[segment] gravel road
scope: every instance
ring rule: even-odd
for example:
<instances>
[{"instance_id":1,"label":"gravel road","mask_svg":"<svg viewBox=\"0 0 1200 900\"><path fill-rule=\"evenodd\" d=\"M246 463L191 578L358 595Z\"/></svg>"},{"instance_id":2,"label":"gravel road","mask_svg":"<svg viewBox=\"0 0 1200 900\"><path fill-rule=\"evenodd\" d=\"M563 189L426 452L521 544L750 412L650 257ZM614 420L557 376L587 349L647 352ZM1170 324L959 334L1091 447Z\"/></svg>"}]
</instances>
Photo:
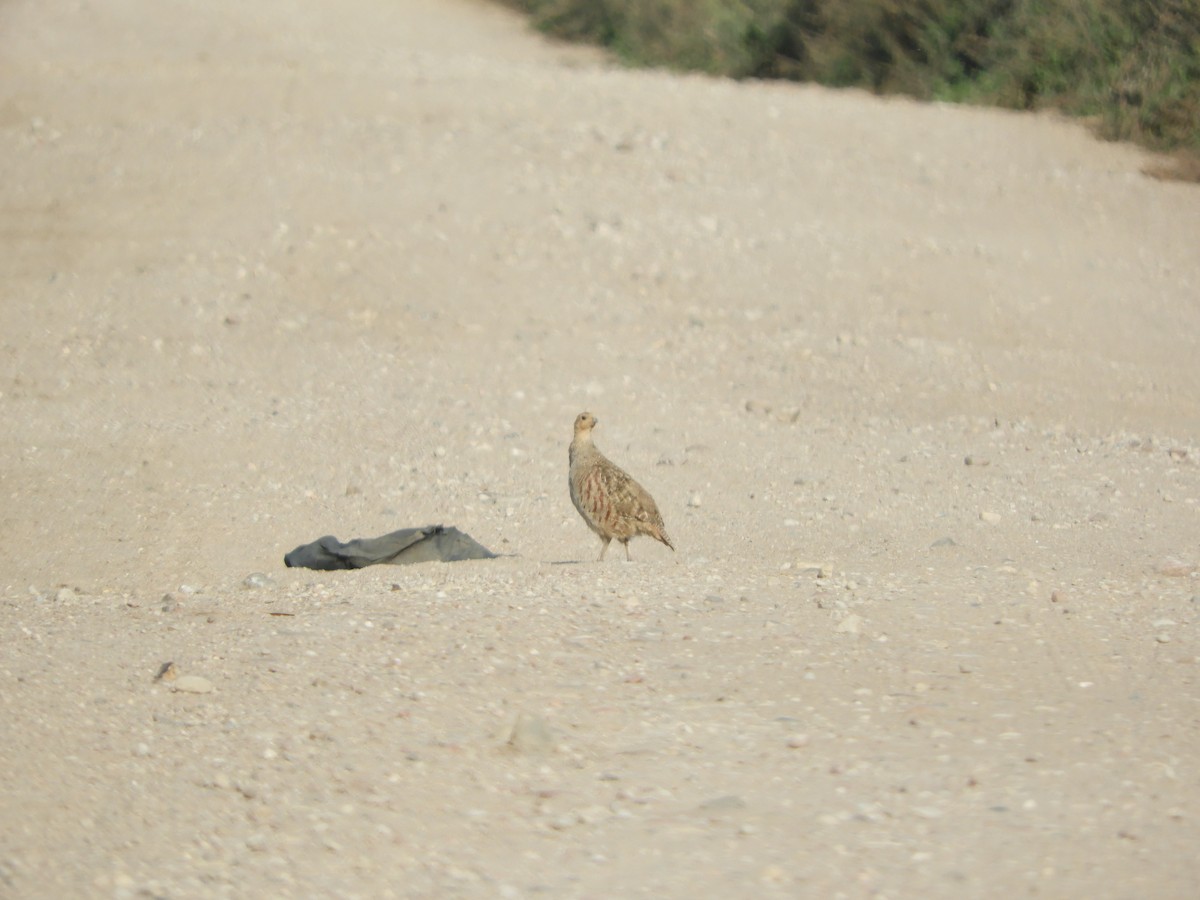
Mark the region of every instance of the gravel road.
<instances>
[{"instance_id":1,"label":"gravel road","mask_svg":"<svg viewBox=\"0 0 1200 900\"><path fill-rule=\"evenodd\" d=\"M348 0L337 3L8 0L0 5L0 537L0 895L16 897L1196 898L1200 888L1200 187L1147 179L1145 154L1058 119L615 67L595 51L547 44L507 10L466 0ZM567 447L579 411L597 415L596 443L654 495L678 553L645 537L606 558L567 495ZM284 569L283 553L327 533L346 539L434 523L456 525L502 556L494 560L328 572Z\"/></svg>"}]
</instances>

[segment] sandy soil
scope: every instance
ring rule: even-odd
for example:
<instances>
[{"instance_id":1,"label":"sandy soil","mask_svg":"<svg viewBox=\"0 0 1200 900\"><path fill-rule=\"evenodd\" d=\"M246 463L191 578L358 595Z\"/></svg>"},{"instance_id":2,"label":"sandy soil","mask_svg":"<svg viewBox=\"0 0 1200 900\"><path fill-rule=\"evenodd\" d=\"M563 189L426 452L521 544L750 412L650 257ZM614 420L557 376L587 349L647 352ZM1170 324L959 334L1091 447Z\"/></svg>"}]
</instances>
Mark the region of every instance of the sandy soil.
<instances>
[{"instance_id":1,"label":"sandy soil","mask_svg":"<svg viewBox=\"0 0 1200 900\"><path fill-rule=\"evenodd\" d=\"M7 0L0 4L0 412L0 743L0 895L16 897L1195 897L1200 891L1200 251L1200 189L1143 177L1144 156L1056 120L777 85L622 71L588 51L547 45L503 9L448 0L350 0L340 3ZM679 553L644 539L606 559L567 498L566 449L579 410L598 415L597 443L655 494ZM326 532L350 539L433 522L453 523L505 556L493 561L321 573L283 569L283 553Z\"/></svg>"}]
</instances>

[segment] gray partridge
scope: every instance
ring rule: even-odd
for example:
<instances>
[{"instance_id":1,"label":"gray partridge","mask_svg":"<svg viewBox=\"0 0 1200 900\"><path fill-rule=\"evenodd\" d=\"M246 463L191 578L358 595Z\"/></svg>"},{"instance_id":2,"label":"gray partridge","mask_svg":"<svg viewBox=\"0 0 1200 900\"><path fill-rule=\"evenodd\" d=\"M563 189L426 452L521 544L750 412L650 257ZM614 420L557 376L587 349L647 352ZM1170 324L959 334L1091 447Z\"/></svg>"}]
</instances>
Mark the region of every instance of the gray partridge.
<instances>
[{"instance_id":1,"label":"gray partridge","mask_svg":"<svg viewBox=\"0 0 1200 900\"><path fill-rule=\"evenodd\" d=\"M588 526L599 535L603 543L599 559L603 560L611 540L615 538L625 546L626 558L630 560L628 542L637 535L649 535L674 550L654 499L633 478L603 455L593 442L592 430L599 422L590 412L583 412L574 421L574 436L569 449L569 483L572 502Z\"/></svg>"}]
</instances>

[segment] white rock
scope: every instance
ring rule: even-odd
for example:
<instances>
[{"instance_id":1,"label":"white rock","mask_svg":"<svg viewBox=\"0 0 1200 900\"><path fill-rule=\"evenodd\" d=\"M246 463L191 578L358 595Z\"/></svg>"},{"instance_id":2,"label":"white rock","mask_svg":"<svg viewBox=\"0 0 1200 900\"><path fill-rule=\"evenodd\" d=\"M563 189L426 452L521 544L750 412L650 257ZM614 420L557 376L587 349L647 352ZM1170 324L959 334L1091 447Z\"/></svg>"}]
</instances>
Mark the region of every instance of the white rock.
<instances>
[{"instance_id":1,"label":"white rock","mask_svg":"<svg viewBox=\"0 0 1200 900\"><path fill-rule=\"evenodd\" d=\"M173 685L173 689L178 692L194 693L199 694L208 693L213 690L213 686L211 682L201 676L189 675L185 675L176 679Z\"/></svg>"},{"instance_id":2,"label":"white rock","mask_svg":"<svg viewBox=\"0 0 1200 900\"><path fill-rule=\"evenodd\" d=\"M834 630L838 633L858 634L861 630L862 618L855 614L850 614L843 618L838 624Z\"/></svg>"},{"instance_id":3,"label":"white rock","mask_svg":"<svg viewBox=\"0 0 1200 900\"><path fill-rule=\"evenodd\" d=\"M518 752L529 754L549 753L553 748L554 740L549 724L540 716L523 713L518 714L506 744Z\"/></svg>"}]
</instances>

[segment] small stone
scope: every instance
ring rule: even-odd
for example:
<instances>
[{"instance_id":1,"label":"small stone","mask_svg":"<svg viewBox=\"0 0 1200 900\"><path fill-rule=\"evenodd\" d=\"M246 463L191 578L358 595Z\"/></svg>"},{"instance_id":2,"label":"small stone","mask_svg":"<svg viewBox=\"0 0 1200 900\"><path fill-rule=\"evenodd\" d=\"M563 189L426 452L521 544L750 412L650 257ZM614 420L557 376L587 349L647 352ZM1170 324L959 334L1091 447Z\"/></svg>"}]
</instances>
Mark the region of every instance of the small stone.
<instances>
[{"instance_id":1,"label":"small stone","mask_svg":"<svg viewBox=\"0 0 1200 900\"><path fill-rule=\"evenodd\" d=\"M151 755L150 747L145 742L139 742L134 749L134 755L138 757L147 757Z\"/></svg>"},{"instance_id":2,"label":"small stone","mask_svg":"<svg viewBox=\"0 0 1200 900\"><path fill-rule=\"evenodd\" d=\"M838 624L835 629L835 633L860 634L862 623L862 618L855 614L850 614L843 618Z\"/></svg>"},{"instance_id":3,"label":"small stone","mask_svg":"<svg viewBox=\"0 0 1200 900\"><path fill-rule=\"evenodd\" d=\"M771 884L781 884L789 880L787 871L778 865L769 865L762 870L759 875L759 880L764 883Z\"/></svg>"},{"instance_id":4,"label":"small stone","mask_svg":"<svg viewBox=\"0 0 1200 900\"><path fill-rule=\"evenodd\" d=\"M1159 565L1158 570L1159 574L1169 577L1187 577L1197 572L1199 566L1173 558L1165 560Z\"/></svg>"},{"instance_id":5,"label":"small stone","mask_svg":"<svg viewBox=\"0 0 1200 900\"><path fill-rule=\"evenodd\" d=\"M551 730L547 722L540 716L528 714L521 712L517 717L507 741L507 746L518 752L533 754L547 753L553 749L554 741Z\"/></svg>"},{"instance_id":6,"label":"small stone","mask_svg":"<svg viewBox=\"0 0 1200 900\"><path fill-rule=\"evenodd\" d=\"M1156 636L1156 641L1163 644L1170 643L1172 639L1170 635L1166 633L1161 633Z\"/></svg>"},{"instance_id":7,"label":"small stone","mask_svg":"<svg viewBox=\"0 0 1200 900\"><path fill-rule=\"evenodd\" d=\"M190 675L186 675L177 678L174 683L173 687L175 691L188 693L203 694L212 692L213 686L211 682L200 676Z\"/></svg>"},{"instance_id":8,"label":"small stone","mask_svg":"<svg viewBox=\"0 0 1200 900\"><path fill-rule=\"evenodd\" d=\"M1179 462L1188 459L1188 450L1184 448L1172 448L1168 450L1169 459Z\"/></svg>"},{"instance_id":9,"label":"small stone","mask_svg":"<svg viewBox=\"0 0 1200 900\"><path fill-rule=\"evenodd\" d=\"M805 734L797 734L789 737L785 745L790 749L800 749L808 746L809 742L809 737Z\"/></svg>"},{"instance_id":10,"label":"small stone","mask_svg":"<svg viewBox=\"0 0 1200 900\"><path fill-rule=\"evenodd\" d=\"M705 801L700 804L700 809L709 812L724 812L746 808L746 802L740 796L734 795L725 795Z\"/></svg>"},{"instance_id":11,"label":"small stone","mask_svg":"<svg viewBox=\"0 0 1200 900\"><path fill-rule=\"evenodd\" d=\"M1001 515L992 511L981 511L978 518L985 523L994 524L999 523L1002 519Z\"/></svg>"},{"instance_id":12,"label":"small stone","mask_svg":"<svg viewBox=\"0 0 1200 900\"><path fill-rule=\"evenodd\" d=\"M271 580L267 574L260 572L256 572L249 575L242 581L242 585L248 589L259 589L268 586Z\"/></svg>"},{"instance_id":13,"label":"small stone","mask_svg":"<svg viewBox=\"0 0 1200 900\"><path fill-rule=\"evenodd\" d=\"M693 493L689 499L688 506L692 508L699 508L702 504L702 496L698 493Z\"/></svg>"},{"instance_id":14,"label":"small stone","mask_svg":"<svg viewBox=\"0 0 1200 900\"><path fill-rule=\"evenodd\" d=\"M61 603L67 603L72 601L77 597L76 593L72 588L66 587L60 587L55 595L55 601Z\"/></svg>"},{"instance_id":15,"label":"small stone","mask_svg":"<svg viewBox=\"0 0 1200 900\"><path fill-rule=\"evenodd\" d=\"M956 542L952 537L946 536L937 540L930 545L930 549L937 549L957 546Z\"/></svg>"},{"instance_id":16,"label":"small stone","mask_svg":"<svg viewBox=\"0 0 1200 900\"><path fill-rule=\"evenodd\" d=\"M612 817L612 811L605 807L600 805L592 805L577 811L576 816L577 820L582 824L594 825Z\"/></svg>"},{"instance_id":17,"label":"small stone","mask_svg":"<svg viewBox=\"0 0 1200 900\"><path fill-rule=\"evenodd\" d=\"M979 458L969 455L964 458L964 465L969 466L985 467L990 465L990 460Z\"/></svg>"}]
</instances>

